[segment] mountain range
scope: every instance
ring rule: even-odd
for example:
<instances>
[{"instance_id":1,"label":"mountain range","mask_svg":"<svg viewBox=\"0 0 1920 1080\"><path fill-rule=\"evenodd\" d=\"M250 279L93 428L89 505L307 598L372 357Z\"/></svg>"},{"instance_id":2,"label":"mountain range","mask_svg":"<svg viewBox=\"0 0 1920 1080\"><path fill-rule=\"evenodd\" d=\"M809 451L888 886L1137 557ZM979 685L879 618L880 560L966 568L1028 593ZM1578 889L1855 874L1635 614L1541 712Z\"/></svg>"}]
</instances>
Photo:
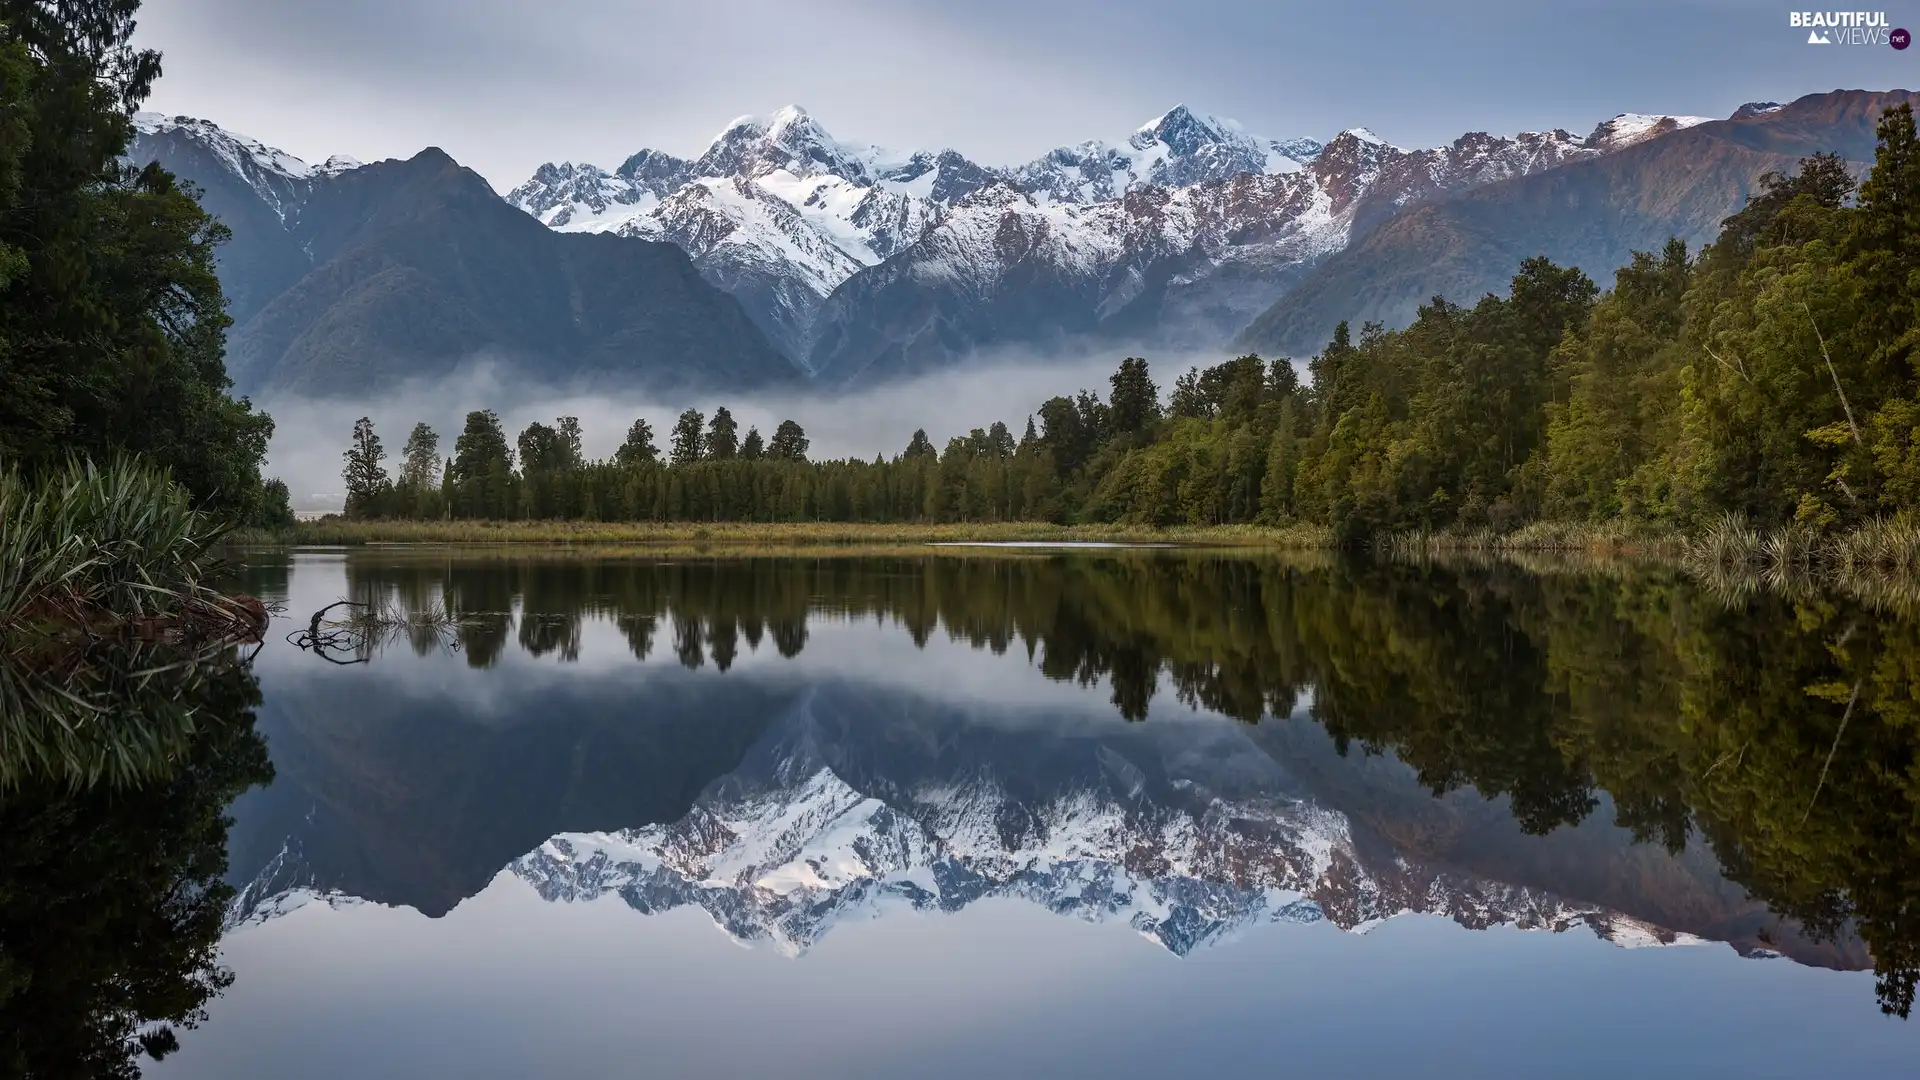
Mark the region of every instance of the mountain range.
<instances>
[{"instance_id":1,"label":"mountain range","mask_svg":"<svg viewBox=\"0 0 1920 1080\"><path fill-rule=\"evenodd\" d=\"M1037 354L1073 347L1198 352L1234 347L1296 357L1315 351L1339 319L1405 323L1417 304L1438 293L1463 303L1502 287L1521 258L1538 253L1583 267L1604 284L1613 267L1675 235L1699 244L1742 203L1759 176L1827 149L1864 168L1880 108L1912 97L1905 92L1833 91L1784 105L1752 103L1725 120L1622 114L1580 136L1560 129L1505 137L1475 131L1439 148L1403 150L1358 127L1322 141L1257 137L1231 122L1178 106L1121 139L1067 145L1019 166L987 166L953 150L894 151L835 138L799 107L733 121L694 159L643 148L612 169L577 163L546 164L504 197L438 151L368 166L337 158L317 167L201 120L141 116L131 158L160 162L203 189L205 204L234 231L219 262L236 324L229 363L242 390L330 394L443 375L472 357L497 354L548 379L623 379L665 385L745 387L807 380L847 387L965 362L991 348Z\"/></svg>"}]
</instances>

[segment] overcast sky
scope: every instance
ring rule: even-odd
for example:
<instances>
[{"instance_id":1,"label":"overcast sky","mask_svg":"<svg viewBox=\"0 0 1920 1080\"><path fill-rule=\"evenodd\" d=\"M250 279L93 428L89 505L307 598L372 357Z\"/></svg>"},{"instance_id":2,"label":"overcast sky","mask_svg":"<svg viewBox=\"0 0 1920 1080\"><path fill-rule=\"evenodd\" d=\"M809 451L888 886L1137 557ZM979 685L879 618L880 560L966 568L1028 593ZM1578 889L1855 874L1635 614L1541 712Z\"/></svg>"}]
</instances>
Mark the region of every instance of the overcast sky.
<instances>
[{"instance_id":1,"label":"overcast sky","mask_svg":"<svg viewBox=\"0 0 1920 1080\"><path fill-rule=\"evenodd\" d=\"M1433 3L1428 0L940 0L700 0L673 4L625 0L147 0L139 37L164 53L164 73L148 108L205 118L317 162L336 152L371 161L438 145L506 190L546 160L581 160L612 166L642 146L693 156L733 117L800 103L838 137L897 147L954 147L989 165L1024 161L1054 146L1096 137L1115 139L1178 102L1238 120L1258 135L1323 138L1362 125L1403 146L1439 145L1468 130L1586 129L1620 111L1725 115L1743 102L1837 89L1920 86L1920 48L1809 46L1779 0L1701 0ZM1920 29L1920 0L1889 10L1891 24Z\"/></svg>"}]
</instances>

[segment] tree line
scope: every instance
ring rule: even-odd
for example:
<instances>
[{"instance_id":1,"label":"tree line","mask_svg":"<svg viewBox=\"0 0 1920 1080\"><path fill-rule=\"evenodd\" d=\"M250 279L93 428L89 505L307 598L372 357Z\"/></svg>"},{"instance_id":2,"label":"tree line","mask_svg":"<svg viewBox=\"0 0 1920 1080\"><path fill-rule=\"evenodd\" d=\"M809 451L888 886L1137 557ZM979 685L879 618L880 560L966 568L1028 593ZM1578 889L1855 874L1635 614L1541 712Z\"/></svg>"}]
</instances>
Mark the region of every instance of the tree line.
<instances>
[{"instance_id":1,"label":"tree line","mask_svg":"<svg viewBox=\"0 0 1920 1080\"><path fill-rule=\"evenodd\" d=\"M1696 252L1677 240L1633 257L1604 292L1582 272L1535 257L1522 262L1506 296L1487 295L1469 307L1435 297L1404 330L1341 325L1301 380L1292 362L1244 356L1178 376L1165 399L1144 358L1122 360L1103 396L1086 390L1040 403L1017 438L1000 422L935 447L922 430L894 456L811 462L802 430L788 420L765 445L753 430L741 441L729 411L682 413L663 456L642 420L608 461L582 459L577 420L532 425L510 446L494 413L474 412L444 462L432 430L416 425L391 484L366 420L348 456L349 513L363 516L753 521L1087 521L1153 525L1322 523L1347 542L1388 530L1511 529L1529 521L1631 518L1686 528L1723 514L1829 529L1911 509L1920 501L1920 226L1920 150L1909 105L1881 117L1875 164L1859 184L1836 154L1807 157L1791 175L1769 174L1711 244Z\"/></svg>"}]
</instances>

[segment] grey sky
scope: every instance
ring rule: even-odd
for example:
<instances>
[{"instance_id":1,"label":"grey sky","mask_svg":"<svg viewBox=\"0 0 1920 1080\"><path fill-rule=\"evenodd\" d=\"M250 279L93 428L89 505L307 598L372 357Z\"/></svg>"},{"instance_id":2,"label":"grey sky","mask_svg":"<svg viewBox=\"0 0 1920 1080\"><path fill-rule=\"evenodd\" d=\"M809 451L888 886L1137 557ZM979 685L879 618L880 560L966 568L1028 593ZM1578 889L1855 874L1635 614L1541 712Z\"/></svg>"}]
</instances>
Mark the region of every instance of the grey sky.
<instances>
[{"instance_id":1,"label":"grey sky","mask_svg":"<svg viewBox=\"0 0 1920 1080\"><path fill-rule=\"evenodd\" d=\"M1420 0L1329 0L1308 4L1252 0L895 0L708 0L678 4L581 0L150 0L141 14L143 42L165 52L165 73L149 108L207 118L315 161L337 152L373 161L437 144L505 190L545 160L585 160L611 166L642 146L694 155L733 117L801 103L837 136L899 147L953 147L989 164L1024 160L1064 142L1116 137L1178 102L1236 119L1260 135L1324 137L1360 124L1401 145L1436 145L1475 128L1503 132L1561 126L1580 131L1619 111L1725 115L1742 102L1853 87L1884 89L1920 85L1920 49L1811 45L1787 24L1793 3L1716 0L1431 3ZM1887 9L1892 25L1920 29L1920 0Z\"/></svg>"}]
</instances>

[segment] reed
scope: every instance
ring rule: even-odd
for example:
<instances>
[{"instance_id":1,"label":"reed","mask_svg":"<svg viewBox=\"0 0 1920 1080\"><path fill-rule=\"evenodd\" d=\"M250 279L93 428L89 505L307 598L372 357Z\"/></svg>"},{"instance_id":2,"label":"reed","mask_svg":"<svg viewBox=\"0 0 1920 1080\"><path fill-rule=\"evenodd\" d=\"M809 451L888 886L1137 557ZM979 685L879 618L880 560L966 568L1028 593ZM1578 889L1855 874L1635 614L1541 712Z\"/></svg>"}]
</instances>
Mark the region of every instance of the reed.
<instances>
[{"instance_id":1,"label":"reed","mask_svg":"<svg viewBox=\"0 0 1920 1080\"><path fill-rule=\"evenodd\" d=\"M1434 531L1418 530L1381 534L1371 544L1375 552L1404 558L1433 554L1496 554L1537 553L1670 559L1679 556L1685 542L1680 534L1674 530L1644 522L1617 519L1603 522L1535 521L1509 533L1498 533L1486 527L1464 528L1453 526Z\"/></svg>"}]
</instances>

